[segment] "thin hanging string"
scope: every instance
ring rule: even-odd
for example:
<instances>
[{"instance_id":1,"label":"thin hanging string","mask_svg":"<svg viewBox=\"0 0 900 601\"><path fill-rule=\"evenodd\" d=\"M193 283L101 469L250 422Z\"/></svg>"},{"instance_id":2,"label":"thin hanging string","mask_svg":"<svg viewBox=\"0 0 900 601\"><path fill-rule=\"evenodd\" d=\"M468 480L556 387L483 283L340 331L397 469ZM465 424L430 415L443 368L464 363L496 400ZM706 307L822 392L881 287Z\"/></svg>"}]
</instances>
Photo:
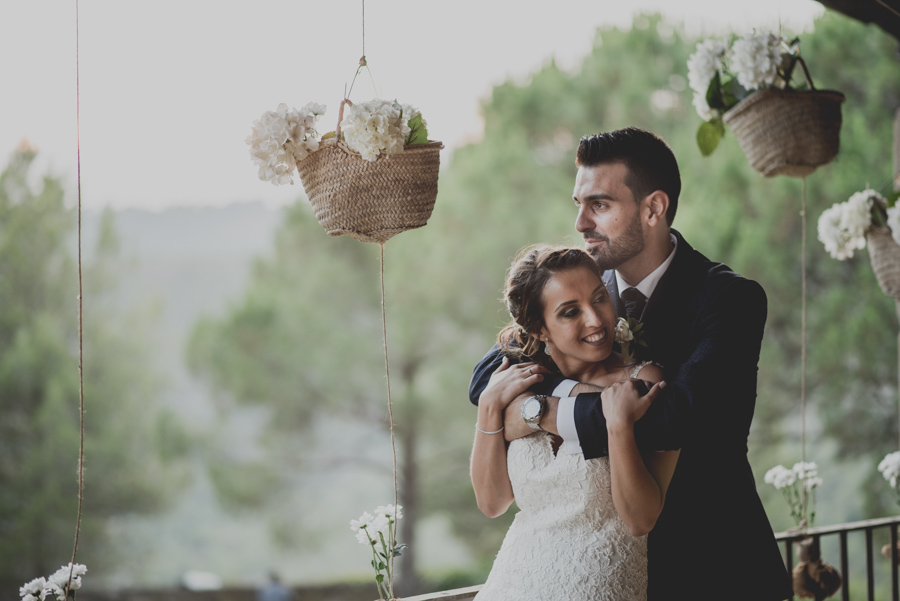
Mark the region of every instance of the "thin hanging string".
<instances>
[{"instance_id":1,"label":"thin hanging string","mask_svg":"<svg viewBox=\"0 0 900 601\"><path fill-rule=\"evenodd\" d=\"M802 177L802 205L800 213L801 219L801 382L800 389L801 411L801 461L806 464L806 381L807 347L806 321L807 313L807 258L806 254L807 240L807 202L806 177ZM801 494L802 514L806 521L809 492L804 482L801 482Z\"/></svg>"},{"instance_id":2,"label":"thin hanging string","mask_svg":"<svg viewBox=\"0 0 900 601\"><path fill-rule=\"evenodd\" d=\"M68 589L71 582L77 555L81 523L84 485L84 389L83 366L83 296L82 273L82 209L81 181L80 140L80 86L78 0L75 1L76 49L76 138L77 160L77 230L78 290L78 335L79 357L78 365L79 379L79 405L80 427L80 441L78 463L78 502L76 526L70 573L66 589L66 597L68 597Z\"/></svg>"},{"instance_id":3,"label":"thin hanging string","mask_svg":"<svg viewBox=\"0 0 900 601\"><path fill-rule=\"evenodd\" d=\"M900 12L899 12L895 9L882 0L876 0L876 2L895 14L895 15L900 16Z\"/></svg>"},{"instance_id":4,"label":"thin hanging string","mask_svg":"<svg viewBox=\"0 0 900 601\"><path fill-rule=\"evenodd\" d=\"M386 310L384 276L384 242L380 242L380 270L382 319L383 327L384 350L388 402L388 408L393 468L394 498L395 516L398 514L399 498L397 459L396 446L394 434L394 423L392 406L388 352L388 347L386 323ZM393 594L394 564L394 551L392 547L387 551L391 554L389 560L390 566L389 589ZM393 525L393 545L396 546L397 536L397 518Z\"/></svg>"},{"instance_id":5,"label":"thin hanging string","mask_svg":"<svg viewBox=\"0 0 900 601\"><path fill-rule=\"evenodd\" d=\"M365 0L361 0L362 6L362 55L359 60L359 64L351 82L349 89L345 91L345 98L349 98L357 77L364 67L368 71L373 88L377 97L379 96L372 72L367 63L365 48Z\"/></svg>"}]
</instances>

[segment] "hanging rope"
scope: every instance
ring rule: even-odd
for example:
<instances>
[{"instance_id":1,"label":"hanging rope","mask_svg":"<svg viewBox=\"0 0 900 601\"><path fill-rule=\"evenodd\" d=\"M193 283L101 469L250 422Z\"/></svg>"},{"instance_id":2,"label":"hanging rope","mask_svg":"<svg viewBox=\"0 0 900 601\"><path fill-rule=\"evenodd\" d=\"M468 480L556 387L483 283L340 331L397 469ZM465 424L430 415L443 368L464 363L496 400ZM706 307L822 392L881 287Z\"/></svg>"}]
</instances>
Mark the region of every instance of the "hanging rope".
<instances>
[{"instance_id":1,"label":"hanging rope","mask_svg":"<svg viewBox=\"0 0 900 601\"><path fill-rule=\"evenodd\" d=\"M367 64L365 45L365 0L361 0L362 4L362 54L357 68L350 85L349 90L346 90L345 94L345 98L348 99L355 83L357 77L364 67L368 71L373 88L377 97L380 96L377 91L373 75Z\"/></svg>"},{"instance_id":2,"label":"hanging rope","mask_svg":"<svg viewBox=\"0 0 900 601\"><path fill-rule=\"evenodd\" d=\"M379 243L380 251L380 268L381 300L385 363L388 403L388 409L393 467L393 475L395 516L399 505L399 493L396 446L395 442L390 380L386 319L386 310L384 276L384 242ZM389 590L393 591L394 567L394 550L389 548L390 576ZM395 546L397 539L397 524L399 520L395 519L393 525L393 539Z\"/></svg>"},{"instance_id":3,"label":"hanging rope","mask_svg":"<svg viewBox=\"0 0 900 601\"><path fill-rule=\"evenodd\" d=\"M68 597L69 587L71 582L77 555L82 514L84 483L84 398L83 355L83 296L82 273L82 210L81 181L80 140L80 87L78 1L75 1L76 57L76 133L77 197L77 251L78 273L78 338L79 358L78 362L79 384L79 399L80 441L77 471L78 475L78 500L76 526L69 578L66 587L66 597Z\"/></svg>"},{"instance_id":4,"label":"hanging rope","mask_svg":"<svg viewBox=\"0 0 900 601\"><path fill-rule=\"evenodd\" d=\"M807 258L806 254L807 242L807 201L806 178L805 175L802 179L801 220L801 381L800 388L801 410L801 461L806 464L806 383L807 349L806 319L807 315ZM801 486L801 496L802 514L805 520L807 512L809 492L806 486Z\"/></svg>"}]
</instances>

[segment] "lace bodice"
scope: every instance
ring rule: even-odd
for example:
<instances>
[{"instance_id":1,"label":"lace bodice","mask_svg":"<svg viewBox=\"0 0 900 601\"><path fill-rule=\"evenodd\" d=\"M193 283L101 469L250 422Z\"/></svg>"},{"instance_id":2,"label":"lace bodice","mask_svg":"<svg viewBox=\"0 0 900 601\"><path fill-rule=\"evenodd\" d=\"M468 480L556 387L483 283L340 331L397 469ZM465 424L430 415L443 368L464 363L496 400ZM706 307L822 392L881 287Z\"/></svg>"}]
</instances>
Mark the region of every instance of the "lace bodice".
<instances>
[{"instance_id":1,"label":"lace bodice","mask_svg":"<svg viewBox=\"0 0 900 601\"><path fill-rule=\"evenodd\" d=\"M508 451L508 470L519 511L505 538L486 583L476 597L477 601L544 601L556 599L570 601L642 601L646 599L647 578L646 563L646 537L632 537L614 509L608 457L585 460L581 454L554 454L550 434L540 432L510 443Z\"/></svg>"}]
</instances>

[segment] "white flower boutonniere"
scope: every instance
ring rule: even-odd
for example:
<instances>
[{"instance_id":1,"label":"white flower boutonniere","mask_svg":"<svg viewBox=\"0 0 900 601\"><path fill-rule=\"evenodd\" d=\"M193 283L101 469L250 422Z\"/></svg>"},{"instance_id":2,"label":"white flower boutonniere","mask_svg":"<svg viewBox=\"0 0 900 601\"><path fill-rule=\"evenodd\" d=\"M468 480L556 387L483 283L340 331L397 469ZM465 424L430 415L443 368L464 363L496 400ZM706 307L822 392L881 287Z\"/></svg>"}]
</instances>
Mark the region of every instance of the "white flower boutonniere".
<instances>
[{"instance_id":1,"label":"white flower boutonniere","mask_svg":"<svg viewBox=\"0 0 900 601\"><path fill-rule=\"evenodd\" d=\"M620 351L626 364L632 363L636 360L638 353L637 347L647 348L647 343L643 340L644 330L644 324L634 318L626 318L620 317L617 322L615 330L615 341L619 346Z\"/></svg>"}]
</instances>

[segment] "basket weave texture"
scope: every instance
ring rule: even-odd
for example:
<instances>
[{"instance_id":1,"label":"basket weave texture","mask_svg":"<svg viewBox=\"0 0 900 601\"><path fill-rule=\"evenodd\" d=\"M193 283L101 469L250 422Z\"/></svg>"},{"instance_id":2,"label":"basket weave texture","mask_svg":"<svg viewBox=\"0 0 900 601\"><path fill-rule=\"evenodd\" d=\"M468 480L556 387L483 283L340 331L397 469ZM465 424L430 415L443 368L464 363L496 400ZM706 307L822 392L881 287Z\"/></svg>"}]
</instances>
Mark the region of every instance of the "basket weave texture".
<instances>
[{"instance_id":1,"label":"basket weave texture","mask_svg":"<svg viewBox=\"0 0 900 601\"><path fill-rule=\"evenodd\" d=\"M894 241L890 229L883 227L871 227L866 235L867 246L874 273L879 284L883 291L890 296L900 301L900 246Z\"/></svg>"},{"instance_id":2,"label":"basket weave texture","mask_svg":"<svg viewBox=\"0 0 900 601\"><path fill-rule=\"evenodd\" d=\"M723 115L724 122L730 126L752 167L765 176L785 175L797 177L804 177L836 157L839 150L839 137L842 120L841 105L845 98L841 92L821 90L803 91L768 89L756 92L745 98Z\"/></svg>"},{"instance_id":3,"label":"basket weave texture","mask_svg":"<svg viewBox=\"0 0 900 601\"><path fill-rule=\"evenodd\" d=\"M374 161L365 160L342 141L332 139L321 142L319 149L297 164L300 177L317 219L330 236L346 235L365 242L383 243L400 232L424 226L431 215L437 195L437 184L442 142L408 146L401 152L388 156L380 156Z\"/></svg>"}]
</instances>

